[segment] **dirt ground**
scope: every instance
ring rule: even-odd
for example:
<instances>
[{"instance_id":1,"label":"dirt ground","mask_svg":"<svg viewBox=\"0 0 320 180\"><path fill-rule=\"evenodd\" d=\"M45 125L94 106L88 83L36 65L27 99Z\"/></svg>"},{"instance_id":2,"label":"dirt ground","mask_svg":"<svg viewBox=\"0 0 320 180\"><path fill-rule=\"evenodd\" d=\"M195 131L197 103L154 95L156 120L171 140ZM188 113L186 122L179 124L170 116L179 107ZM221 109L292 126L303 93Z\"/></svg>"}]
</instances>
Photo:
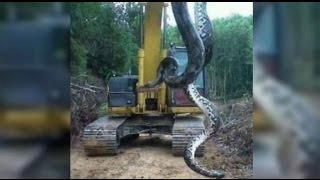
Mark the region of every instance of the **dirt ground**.
<instances>
[{"instance_id":1,"label":"dirt ground","mask_svg":"<svg viewBox=\"0 0 320 180\"><path fill-rule=\"evenodd\" d=\"M192 179L204 179L207 178L194 172L188 167L184 161L183 157L173 157L171 150L171 136L155 135L150 136L148 135L140 135L139 139L121 142L121 153L117 156L87 157L80 143L74 144L71 150L71 178L112 178L116 179L131 178L141 178L183 179L187 178ZM224 125L216 136L212 140L208 140L205 145L206 149L204 157L197 159L209 169L216 169L225 171L225 179L241 178L250 179L253 177L252 153L252 102L247 103L242 101L240 102L234 102L226 106L226 110L224 110L228 117Z\"/></svg>"},{"instance_id":2,"label":"dirt ground","mask_svg":"<svg viewBox=\"0 0 320 180\"><path fill-rule=\"evenodd\" d=\"M122 152L117 156L93 157L87 157L84 152L81 146L74 147L71 152L71 178L122 178L171 178L179 179L188 178L206 178L190 170L185 163L182 157L174 157L171 152L171 141L169 137L163 136L157 136L153 135L152 137L146 136L140 136L139 139L126 143L121 148ZM213 168L222 169L226 174L226 178L251 178L252 174L252 163L240 158L241 157L229 155L225 150L226 147L212 143L209 140L206 144L206 150L204 158L198 158L209 168Z\"/></svg>"},{"instance_id":3,"label":"dirt ground","mask_svg":"<svg viewBox=\"0 0 320 180\"><path fill-rule=\"evenodd\" d=\"M44 179L42 178L62 179L69 178L70 174L70 164L69 160L70 156L70 148L69 133L65 135L53 137L43 136L38 135L34 136L29 134L12 132L13 133L6 133L0 132L0 179Z\"/></svg>"}]
</instances>

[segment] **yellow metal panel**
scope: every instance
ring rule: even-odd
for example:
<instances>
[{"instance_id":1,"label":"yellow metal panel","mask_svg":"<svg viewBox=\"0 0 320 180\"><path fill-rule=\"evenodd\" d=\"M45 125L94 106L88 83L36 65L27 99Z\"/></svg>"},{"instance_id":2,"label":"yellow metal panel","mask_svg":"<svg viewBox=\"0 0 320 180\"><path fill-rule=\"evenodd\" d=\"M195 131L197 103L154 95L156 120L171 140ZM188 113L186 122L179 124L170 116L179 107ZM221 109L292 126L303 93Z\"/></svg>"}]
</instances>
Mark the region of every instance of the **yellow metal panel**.
<instances>
[{"instance_id":1,"label":"yellow metal panel","mask_svg":"<svg viewBox=\"0 0 320 180\"><path fill-rule=\"evenodd\" d=\"M272 125L271 121L267 116L261 109L258 108L253 111L253 126L254 130L261 131L265 130L269 130L272 129Z\"/></svg>"},{"instance_id":2,"label":"yellow metal panel","mask_svg":"<svg viewBox=\"0 0 320 180\"><path fill-rule=\"evenodd\" d=\"M119 114L129 114L135 112L135 109L137 108L133 107L134 108L128 107L109 107L108 110L109 113L114 114L112 113Z\"/></svg>"},{"instance_id":3,"label":"yellow metal panel","mask_svg":"<svg viewBox=\"0 0 320 180\"><path fill-rule=\"evenodd\" d=\"M162 51L161 42L161 32L162 16L163 12L164 2L148 2L146 5L146 10L144 24L144 49L140 49L138 53L139 59L139 85L142 85L151 80L154 80L156 77L156 71L158 66L163 58L164 54L166 54L166 51ZM135 113L145 113L145 103L146 93L138 93L138 106L133 112L138 111ZM165 100L165 87L163 84L162 87L163 89L159 91L158 98L159 96L158 103L158 107L164 108L166 103ZM121 112L126 112L126 110L120 110L116 112ZM138 110L142 108L142 111ZM113 109L112 112L115 112Z\"/></svg>"},{"instance_id":4,"label":"yellow metal panel","mask_svg":"<svg viewBox=\"0 0 320 180\"><path fill-rule=\"evenodd\" d=\"M164 2L151 2L147 3L146 10L144 26L144 48L145 56L143 66L144 66L143 79L143 84L147 82L156 78L156 70L161 60L161 30L162 14L162 10L164 6Z\"/></svg>"},{"instance_id":5,"label":"yellow metal panel","mask_svg":"<svg viewBox=\"0 0 320 180\"><path fill-rule=\"evenodd\" d=\"M58 132L64 130L68 130L70 127L70 111L65 109L46 108L42 108L37 108L17 109L3 110L5 109L0 110L0 127L4 130L10 130L27 132L38 133L42 133L49 134L54 132Z\"/></svg>"},{"instance_id":6,"label":"yellow metal panel","mask_svg":"<svg viewBox=\"0 0 320 180\"><path fill-rule=\"evenodd\" d=\"M202 113L202 111L197 107L169 107L168 110L169 112L176 113Z\"/></svg>"},{"instance_id":7,"label":"yellow metal panel","mask_svg":"<svg viewBox=\"0 0 320 180\"><path fill-rule=\"evenodd\" d=\"M165 109L166 104L167 106L166 101L166 87L165 83L162 83L160 93L160 98L158 100L158 106L161 107L160 112L163 109ZM167 50L165 49L163 50L162 51L162 58L163 60L166 56L167 58Z\"/></svg>"},{"instance_id":8,"label":"yellow metal panel","mask_svg":"<svg viewBox=\"0 0 320 180\"><path fill-rule=\"evenodd\" d=\"M139 61L139 86L142 86L144 83L144 75L143 77L144 71L144 60L145 54L143 49L139 49L138 53ZM137 108L138 112L140 108L144 107L144 93L138 93L138 110Z\"/></svg>"}]
</instances>

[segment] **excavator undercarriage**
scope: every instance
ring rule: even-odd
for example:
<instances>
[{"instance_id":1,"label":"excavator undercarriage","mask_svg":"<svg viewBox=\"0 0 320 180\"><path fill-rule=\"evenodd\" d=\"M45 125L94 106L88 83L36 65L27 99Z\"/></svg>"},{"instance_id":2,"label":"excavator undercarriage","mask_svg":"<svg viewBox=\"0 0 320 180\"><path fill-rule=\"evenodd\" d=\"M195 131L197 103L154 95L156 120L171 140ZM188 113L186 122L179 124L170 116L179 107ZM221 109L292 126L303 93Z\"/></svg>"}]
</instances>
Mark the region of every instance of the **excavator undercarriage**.
<instances>
[{"instance_id":1,"label":"excavator undercarriage","mask_svg":"<svg viewBox=\"0 0 320 180\"><path fill-rule=\"evenodd\" d=\"M121 138L129 136L136 136L142 133L150 133L167 134L172 135L172 152L174 156L182 156L184 152L184 149L190 139L198 133L204 130L203 119L204 116L196 116L174 117L174 115L146 116L147 115L136 115L138 116L118 117L106 116L102 117L90 124L85 128L82 140L85 152L88 156L111 155L117 155L119 152ZM204 153L204 145L201 145L197 151L195 156L201 157Z\"/></svg>"}]
</instances>

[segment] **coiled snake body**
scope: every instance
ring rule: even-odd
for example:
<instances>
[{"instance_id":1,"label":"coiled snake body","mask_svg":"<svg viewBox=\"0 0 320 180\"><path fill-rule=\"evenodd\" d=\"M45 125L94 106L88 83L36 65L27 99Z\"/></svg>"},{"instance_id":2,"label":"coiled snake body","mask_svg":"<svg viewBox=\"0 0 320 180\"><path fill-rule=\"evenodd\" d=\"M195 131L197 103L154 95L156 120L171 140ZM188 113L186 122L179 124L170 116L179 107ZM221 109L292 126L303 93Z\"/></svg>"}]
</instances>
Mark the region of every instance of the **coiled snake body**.
<instances>
[{"instance_id":1,"label":"coiled snake body","mask_svg":"<svg viewBox=\"0 0 320 180\"><path fill-rule=\"evenodd\" d=\"M190 16L189 16L186 2L172 2L172 8L175 19L188 53L188 62L185 71L180 75L178 75L178 64L175 58L170 56L162 60L157 70L157 79L147 82L143 87L153 87L158 85L163 82L168 86L172 88L184 88L184 89L190 100L197 104L207 118L205 123L206 127L204 131L192 139L187 145L185 150L184 159L187 165L194 171L205 176L217 178L223 178L224 173L214 170L209 170L198 163L195 159L195 153L197 148L217 131L220 126L220 118L215 106L211 101L200 95L194 83L199 74L210 61L212 57L213 37L213 26L206 12L206 2L199 3L197 4L198 14L198 29L199 35L191 22Z\"/></svg>"}]
</instances>

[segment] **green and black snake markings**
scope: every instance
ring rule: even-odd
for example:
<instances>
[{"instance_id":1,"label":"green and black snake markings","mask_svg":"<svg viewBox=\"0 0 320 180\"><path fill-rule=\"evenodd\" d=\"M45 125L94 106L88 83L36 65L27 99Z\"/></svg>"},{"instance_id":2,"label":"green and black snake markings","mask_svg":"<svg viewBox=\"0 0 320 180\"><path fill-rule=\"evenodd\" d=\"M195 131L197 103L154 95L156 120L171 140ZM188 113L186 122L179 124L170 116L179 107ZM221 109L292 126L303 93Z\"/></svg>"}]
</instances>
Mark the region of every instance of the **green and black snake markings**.
<instances>
[{"instance_id":1,"label":"green and black snake markings","mask_svg":"<svg viewBox=\"0 0 320 180\"><path fill-rule=\"evenodd\" d=\"M220 126L220 117L216 107L211 101L200 95L194 83L199 74L210 61L212 57L213 37L213 26L206 12L206 2L197 3L198 17L198 26L197 30L193 25L190 18L186 2L172 2L172 8L175 19L188 53L188 62L185 71L180 75L178 75L178 64L175 58L170 56L162 60L157 70L157 79L147 82L143 87L153 87L158 85L163 82L168 86L172 88L184 88L184 89L190 100L197 104L207 118L205 124L206 126L204 131L196 136L187 144L184 155L184 159L187 165L194 171L207 177L220 178L224 177L224 173L216 170L209 170L207 169L196 161L195 156L196 149L216 132Z\"/></svg>"}]
</instances>

